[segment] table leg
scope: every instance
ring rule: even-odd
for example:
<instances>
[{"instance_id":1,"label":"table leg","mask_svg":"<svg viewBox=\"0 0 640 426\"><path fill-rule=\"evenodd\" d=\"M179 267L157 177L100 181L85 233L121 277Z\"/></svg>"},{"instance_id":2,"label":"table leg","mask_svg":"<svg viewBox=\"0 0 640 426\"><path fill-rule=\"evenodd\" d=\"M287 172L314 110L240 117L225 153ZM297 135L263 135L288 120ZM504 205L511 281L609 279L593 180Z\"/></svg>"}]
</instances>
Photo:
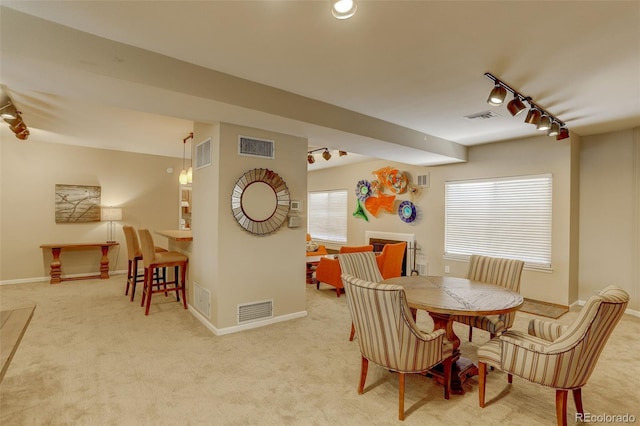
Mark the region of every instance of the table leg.
<instances>
[{"instance_id":1,"label":"table leg","mask_svg":"<svg viewBox=\"0 0 640 426\"><path fill-rule=\"evenodd\" d=\"M108 252L109 246L107 245L103 245L102 247L101 245L102 256L100 262L100 278L103 279L108 279L109 277L109 263Z\"/></svg>"},{"instance_id":2,"label":"table leg","mask_svg":"<svg viewBox=\"0 0 640 426\"><path fill-rule=\"evenodd\" d=\"M61 265L60 256L61 248L56 247L52 249L52 253L53 259L50 265L50 274L51 278L50 280L50 284L57 284L61 282Z\"/></svg>"},{"instance_id":3,"label":"table leg","mask_svg":"<svg viewBox=\"0 0 640 426\"><path fill-rule=\"evenodd\" d=\"M463 384L468 378L478 374L478 367L470 360L459 355L460 340L453 330L453 319L452 315L429 312L434 322L434 329L444 329L446 338L453 343L453 359L451 375L451 392L455 394L464 394ZM435 378L438 383L444 384L443 366L439 365L429 372Z\"/></svg>"}]
</instances>

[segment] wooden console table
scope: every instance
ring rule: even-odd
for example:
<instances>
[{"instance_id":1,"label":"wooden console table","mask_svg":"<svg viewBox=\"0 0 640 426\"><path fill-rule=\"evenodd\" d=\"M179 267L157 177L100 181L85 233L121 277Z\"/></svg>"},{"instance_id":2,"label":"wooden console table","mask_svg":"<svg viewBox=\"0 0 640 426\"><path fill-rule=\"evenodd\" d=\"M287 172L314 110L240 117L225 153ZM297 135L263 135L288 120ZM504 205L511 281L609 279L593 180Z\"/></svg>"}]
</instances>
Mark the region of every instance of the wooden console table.
<instances>
[{"instance_id":1,"label":"wooden console table","mask_svg":"<svg viewBox=\"0 0 640 426\"><path fill-rule=\"evenodd\" d=\"M86 279L109 279L109 266L108 251L109 247L118 245L120 243L114 242L102 242L100 243L73 243L51 244L44 244L40 246L40 248L47 249L51 249L53 257L50 267L50 284L56 284L62 281ZM62 264L60 258L60 254L63 249L88 249L95 248L98 247L101 249L102 255L100 262L100 275L94 275L75 277L61 277L61 268Z\"/></svg>"}]
</instances>

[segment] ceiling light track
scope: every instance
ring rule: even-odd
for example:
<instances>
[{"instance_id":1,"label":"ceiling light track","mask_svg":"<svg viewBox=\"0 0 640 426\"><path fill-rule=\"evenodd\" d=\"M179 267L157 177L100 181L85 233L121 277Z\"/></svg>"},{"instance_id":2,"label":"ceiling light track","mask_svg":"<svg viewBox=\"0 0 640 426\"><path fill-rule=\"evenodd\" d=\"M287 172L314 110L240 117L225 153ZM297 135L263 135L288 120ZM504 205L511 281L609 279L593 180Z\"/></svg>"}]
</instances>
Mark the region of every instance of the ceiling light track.
<instances>
[{"instance_id":1,"label":"ceiling light track","mask_svg":"<svg viewBox=\"0 0 640 426\"><path fill-rule=\"evenodd\" d=\"M314 153L322 151L322 156L327 162L332 156L332 154L330 153L328 148L324 147L325 148L319 148L308 151L307 158L307 162L312 165L315 161ZM340 157L348 155L346 151L339 150L341 151L338 151Z\"/></svg>"},{"instance_id":2,"label":"ceiling light track","mask_svg":"<svg viewBox=\"0 0 640 426\"><path fill-rule=\"evenodd\" d=\"M507 108L513 117L518 115L526 109L525 102L528 104L530 109L525 119L525 123L534 124L539 131L547 131L548 136L555 136L558 141L569 137L569 130L565 123L535 103L532 98L523 95L487 71L484 75L495 83L487 101L491 106L498 106L502 104L506 96L507 91L513 95L513 100L508 103Z\"/></svg>"},{"instance_id":3,"label":"ceiling light track","mask_svg":"<svg viewBox=\"0 0 640 426\"><path fill-rule=\"evenodd\" d=\"M30 133L22 118L21 113L15 106L10 98L6 94L3 98L2 106L0 106L0 117L8 124L10 129L18 139L25 140L29 137Z\"/></svg>"}]
</instances>

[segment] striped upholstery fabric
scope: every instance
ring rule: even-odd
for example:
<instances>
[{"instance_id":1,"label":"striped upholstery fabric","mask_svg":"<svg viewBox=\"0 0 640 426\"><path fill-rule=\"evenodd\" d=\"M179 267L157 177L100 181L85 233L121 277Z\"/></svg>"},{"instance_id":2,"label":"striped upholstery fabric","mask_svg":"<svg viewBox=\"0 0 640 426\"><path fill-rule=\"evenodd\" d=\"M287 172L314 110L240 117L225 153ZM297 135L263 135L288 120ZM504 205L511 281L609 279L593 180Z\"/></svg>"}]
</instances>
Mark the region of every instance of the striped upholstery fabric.
<instances>
[{"instance_id":1,"label":"striped upholstery fabric","mask_svg":"<svg viewBox=\"0 0 640 426\"><path fill-rule=\"evenodd\" d=\"M516 292L520 291L520 279L524 263L520 260L500 258L476 255L470 256L470 263L466 278L477 281L498 285L509 289ZM515 320L515 312L505 313L505 314L485 316L458 316L454 317L454 321L487 331L494 336L512 327Z\"/></svg>"},{"instance_id":2,"label":"striped upholstery fabric","mask_svg":"<svg viewBox=\"0 0 640 426\"><path fill-rule=\"evenodd\" d=\"M344 273L342 277L349 303L350 312L358 334L361 353L367 359L390 370L407 373L417 373L426 371L452 355L453 345L444 337L445 331L440 329L426 334L417 328L407 304L403 286L380 284L362 280Z\"/></svg>"},{"instance_id":3,"label":"striped upholstery fabric","mask_svg":"<svg viewBox=\"0 0 640 426\"><path fill-rule=\"evenodd\" d=\"M529 335L516 331L508 331L493 339L478 349L478 361L539 384L557 389L577 389L585 385L609 336L625 310L630 296L619 287L609 286L587 301L575 322L569 326L560 326L554 323L538 320L532 320L529 329Z\"/></svg>"},{"instance_id":4,"label":"striped upholstery fabric","mask_svg":"<svg viewBox=\"0 0 640 426\"><path fill-rule=\"evenodd\" d=\"M341 254L336 255L337 256L343 276L345 274L351 275L359 279L376 283L384 280L378 266L375 253L371 251L368 252L357 252ZM344 285L344 277L343 280Z\"/></svg>"}]
</instances>

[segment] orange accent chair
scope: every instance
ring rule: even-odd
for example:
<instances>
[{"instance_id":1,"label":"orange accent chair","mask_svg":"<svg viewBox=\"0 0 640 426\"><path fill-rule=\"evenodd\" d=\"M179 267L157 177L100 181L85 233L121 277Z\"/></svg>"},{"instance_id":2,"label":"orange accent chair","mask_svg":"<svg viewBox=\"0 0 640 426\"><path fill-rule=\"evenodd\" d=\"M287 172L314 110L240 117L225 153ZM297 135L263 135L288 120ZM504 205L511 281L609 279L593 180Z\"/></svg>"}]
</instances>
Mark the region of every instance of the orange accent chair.
<instances>
[{"instance_id":1,"label":"orange accent chair","mask_svg":"<svg viewBox=\"0 0 640 426\"><path fill-rule=\"evenodd\" d=\"M341 293L344 289L341 276L342 274L339 262L338 260L325 257L321 258L316 270L316 275L317 289L319 289L321 282L328 284L336 288L337 297L339 298ZM373 252L373 245L366 245L364 246L345 246L341 247L338 254L346 253L365 252Z\"/></svg>"},{"instance_id":2,"label":"orange accent chair","mask_svg":"<svg viewBox=\"0 0 640 426\"><path fill-rule=\"evenodd\" d=\"M384 245L381 254L376 257L377 264L383 278L384 279L399 277L402 275L402 266L407 244L406 242L388 244Z\"/></svg>"}]
</instances>

